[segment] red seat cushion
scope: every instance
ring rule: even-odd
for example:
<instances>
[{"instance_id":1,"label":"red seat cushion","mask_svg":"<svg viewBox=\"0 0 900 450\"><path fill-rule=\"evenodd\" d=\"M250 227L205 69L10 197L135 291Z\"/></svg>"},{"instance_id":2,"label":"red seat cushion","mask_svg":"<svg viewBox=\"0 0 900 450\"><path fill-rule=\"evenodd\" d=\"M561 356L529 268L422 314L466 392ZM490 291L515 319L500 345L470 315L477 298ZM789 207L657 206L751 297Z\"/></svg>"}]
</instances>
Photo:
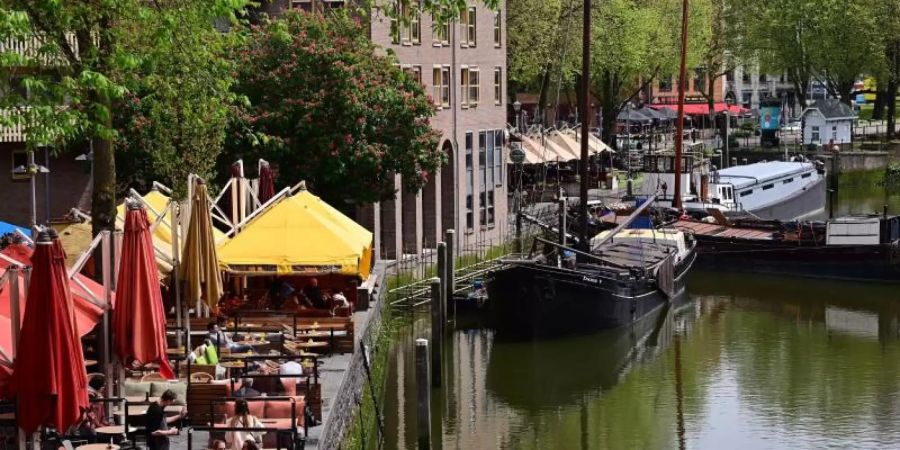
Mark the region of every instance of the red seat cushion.
<instances>
[{"instance_id":1,"label":"red seat cushion","mask_svg":"<svg viewBox=\"0 0 900 450\"><path fill-rule=\"evenodd\" d=\"M268 401L248 401L249 410L251 415L255 416L258 418L265 417L264 414L265 410L265 406Z\"/></svg>"},{"instance_id":2,"label":"red seat cushion","mask_svg":"<svg viewBox=\"0 0 900 450\"><path fill-rule=\"evenodd\" d=\"M271 400L264 402L266 403L265 414L264 418L271 419L290 419L293 410L297 416L301 415L302 408L296 408L294 403L288 400Z\"/></svg>"}]
</instances>

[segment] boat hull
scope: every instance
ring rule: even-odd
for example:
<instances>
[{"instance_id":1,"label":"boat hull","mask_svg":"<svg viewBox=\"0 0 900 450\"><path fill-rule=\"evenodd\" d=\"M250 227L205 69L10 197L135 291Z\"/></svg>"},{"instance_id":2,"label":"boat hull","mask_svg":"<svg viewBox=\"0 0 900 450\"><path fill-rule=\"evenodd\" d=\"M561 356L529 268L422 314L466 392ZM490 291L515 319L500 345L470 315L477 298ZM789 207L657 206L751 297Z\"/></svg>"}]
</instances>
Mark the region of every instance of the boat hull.
<instances>
[{"instance_id":1,"label":"boat hull","mask_svg":"<svg viewBox=\"0 0 900 450\"><path fill-rule=\"evenodd\" d=\"M715 238L707 236L696 235L699 259L698 265L710 269L739 271L759 273L845 280L889 282L900 282L900 247L896 244L828 246L799 246L795 243L791 244L760 241L756 242Z\"/></svg>"},{"instance_id":2,"label":"boat hull","mask_svg":"<svg viewBox=\"0 0 900 450\"><path fill-rule=\"evenodd\" d=\"M826 181L825 177L820 177L818 181L777 203L750 210L749 212L762 219L773 220L799 220L814 217L823 214L825 210L826 200Z\"/></svg>"},{"instance_id":3,"label":"boat hull","mask_svg":"<svg viewBox=\"0 0 900 450\"><path fill-rule=\"evenodd\" d=\"M489 324L502 335L539 337L582 333L599 330L616 328L629 325L653 312L671 299L658 288L653 281L635 281L627 282L591 276L579 271L555 267L533 262L513 262L489 275L486 281L488 293L487 307ZM689 258L676 269L674 280L673 298L684 295L684 285L685 275L696 256L696 252L691 252Z\"/></svg>"}]
</instances>

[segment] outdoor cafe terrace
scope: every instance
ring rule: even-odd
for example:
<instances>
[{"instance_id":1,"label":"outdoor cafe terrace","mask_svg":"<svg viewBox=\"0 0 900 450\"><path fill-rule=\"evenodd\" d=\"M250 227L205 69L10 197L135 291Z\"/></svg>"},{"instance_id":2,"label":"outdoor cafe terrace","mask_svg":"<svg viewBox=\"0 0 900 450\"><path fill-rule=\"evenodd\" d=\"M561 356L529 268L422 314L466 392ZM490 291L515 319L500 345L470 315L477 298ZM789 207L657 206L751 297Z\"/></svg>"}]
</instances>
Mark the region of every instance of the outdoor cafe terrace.
<instances>
[{"instance_id":1,"label":"outdoor cafe terrace","mask_svg":"<svg viewBox=\"0 0 900 450\"><path fill-rule=\"evenodd\" d=\"M89 450L94 442L124 446L145 441L146 414L150 407L167 390L177 397L164 411L192 430L187 434L209 440L224 438L236 398L251 392L266 395L266 400L249 402L252 413L262 420L265 448L302 442L324 418L323 380L319 370L331 356L355 352L355 313L367 310L373 286L373 234L306 190L303 184L274 193L270 175L255 181L236 176L216 200L209 197L204 182L192 176L188 201L174 202L163 185L141 196L134 193L118 208L117 231L90 238L89 220L58 231L44 227L32 238L28 230L15 231L14 242L0 251L0 399L0 438L10 443L20 442L15 430L40 431L42 439ZM42 355L54 354L66 345L73 349L48 362ZM53 402L54 383L68 387ZM94 255L115 255L95 266ZM81 411L93 411L91 422ZM23 405L47 405L37 409Z\"/></svg>"}]
</instances>

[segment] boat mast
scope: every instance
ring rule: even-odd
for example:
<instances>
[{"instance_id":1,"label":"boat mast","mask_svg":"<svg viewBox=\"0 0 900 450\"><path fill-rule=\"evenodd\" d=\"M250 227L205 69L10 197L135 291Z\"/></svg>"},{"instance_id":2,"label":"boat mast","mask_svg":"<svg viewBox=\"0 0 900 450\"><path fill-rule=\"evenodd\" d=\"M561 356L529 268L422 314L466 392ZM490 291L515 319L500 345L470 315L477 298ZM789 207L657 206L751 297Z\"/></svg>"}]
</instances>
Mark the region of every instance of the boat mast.
<instances>
[{"instance_id":1,"label":"boat mast","mask_svg":"<svg viewBox=\"0 0 900 450\"><path fill-rule=\"evenodd\" d=\"M583 36L582 49L583 55L582 62L581 91L582 95L580 108L582 112L581 128L580 183L579 224L580 249L586 251L590 248L587 234L588 222L588 159L589 127L591 118L589 97L590 81L591 0L584 0L583 25Z\"/></svg>"},{"instance_id":2,"label":"boat mast","mask_svg":"<svg viewBox=\"0 0 900 450\"><path fill-rule=\"evenodd\" d=\"M680 70L678 86L678 102L675 145L674 169L675 175L672 207L680 210L682 206L681 190L684 118L685 85L686 75L686 58L688 42L688 6L689 0L683 0L682 29L682 36L680 62Z\"/></svg>"}]
</instances>

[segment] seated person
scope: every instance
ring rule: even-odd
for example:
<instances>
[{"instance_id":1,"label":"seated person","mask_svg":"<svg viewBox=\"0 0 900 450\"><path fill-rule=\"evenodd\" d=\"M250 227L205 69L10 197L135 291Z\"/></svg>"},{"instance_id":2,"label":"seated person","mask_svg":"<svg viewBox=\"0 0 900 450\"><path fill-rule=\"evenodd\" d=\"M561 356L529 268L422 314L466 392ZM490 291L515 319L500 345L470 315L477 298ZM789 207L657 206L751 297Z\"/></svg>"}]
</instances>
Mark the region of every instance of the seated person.
<instances>
[{"instance_id":1,"label":"seated person","mask_svg":"<svg viewBox=\"0 0 900 450\"><path fill-rule=\"evenodd\" d=\"M245 441L243 446L241 450L260 450L259 443L258 445L256 441Z\"/></svg>"},{"instance_id":2,"label":"seated person","mask_svg":"<svg viewBox=\"0 0 900 450\"><path fill-rule=\"evenodd\" d=\"M210 447L210 450L228 450L227 447L226 442L222 440L217 439L212 442L212 443Z\"/></svg>"},{"instance_id":3,"label":"seated person","mask_svg":"<svg viewBox=\"0 0 900 450\"><path fill-rule=\"evenodd\" d=\"M231 428L262 428L263 425L258 418L250 414L248 402L242 399L235 400L235 416L231 418L227 421L227 426ZM230 450L244 450L251 442L255 447L250 448L259 448L256 444L262 440L262 433L251 431L230 431L226 433L226 442Z\"/></svg>"},{"instance_id":4,"label":"seated person","mask_svg":"<svg viewBox=\"0 0 900 450\"><path fill-rule=\"evenodd\" d=\"M227 333L222 330L217 322L209 322L207 329L208 329L208 338L212 344L220 348L226 348L232 352L240 353L251 352L253 351L252 347L248 345L235 343Z\"/></svg>"},{"instance_id":5,"label":"seated person","mask_svg":"<svg viewBox=\"0 0 900 450\"><path fill-rule=\"evenodd\" d=\"M233 397L243 397L248 398L259 397L263 394L257 390L253 388L254 380L253 378L246 378L242 380L242 384L241 388L237 390L233 393Z\"/></svg>"},{"instance_id":6,"label":"seated person","mask_svg":"<svg viewBox=\"0 0 900 450\"><path fill-rule=\"evenodd\" d=\"M308 299L304 298L306 297L301 294L299 296L295 293L289 300L285 302L282 308L282 311L291 312L295 312L310 308L312 308L312 306Z\"/></svg>"},{"instance_id":7,"label":"seated person","mask_svg":"<svg viewBox=\"0 0 900 450\"><path fill-rule=\"evenodd\" d=\"M288 361L283 363L279 366L278 371L279 375L304 375L304 370L302 365L295 361Z\"/></svg>"},{"instance_id":8,"label":"seated person","mask_svg":"<svg viewBox=\"0 0 900 450\"><path fill-rule=\"evenodd\" d=\"M350 307L350 303L345 296L342 291L338 290L332 297L333 303L333 308L332 313L334 316L339 308L345 308L349 311Z\"/></svg>"},{"instance_id":9,"label":"seated person","mask_svg":"<svg viewBox=\"0 0 900 450\"><path fill-rule=\"evenodd\" d=\"M303 294L311 303L314 308L321 309L329 309L326 302L327 298L322 292L318 285L318 282L316 278L311 278L309 284L303 288Z\"/></svg>"}]
</instances>

